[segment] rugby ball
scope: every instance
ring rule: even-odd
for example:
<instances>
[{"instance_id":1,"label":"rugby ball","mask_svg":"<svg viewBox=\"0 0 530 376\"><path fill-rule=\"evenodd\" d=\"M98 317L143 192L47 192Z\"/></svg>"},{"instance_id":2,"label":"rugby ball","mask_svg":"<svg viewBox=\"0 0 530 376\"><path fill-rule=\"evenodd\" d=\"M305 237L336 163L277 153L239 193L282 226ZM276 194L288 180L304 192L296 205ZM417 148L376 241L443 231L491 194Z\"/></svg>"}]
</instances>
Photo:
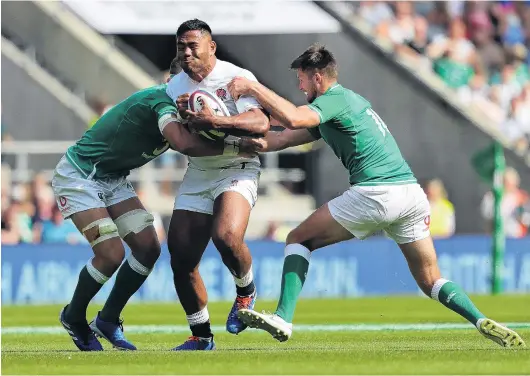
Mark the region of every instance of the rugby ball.
<instances>
[{"instance_id":1,"label":"rugby ball","mask_svg":"<svg viewBox=\"0 0 530 376\"><path fill-rule=\"evenodd\" d=\"M207 103L208 105L213 111L216 116L230 116L229 110L223 102L215 95L208 91L203 89L199 89L191 94L188 102L188 106L191 111L196 112L200 111L203 107L204 103ZM216 130L199 131L198 133L202 136L207 139L214 141L221 140L225 139L228 135L228 134L222 131Z\"/></svg>"}]
</instances>

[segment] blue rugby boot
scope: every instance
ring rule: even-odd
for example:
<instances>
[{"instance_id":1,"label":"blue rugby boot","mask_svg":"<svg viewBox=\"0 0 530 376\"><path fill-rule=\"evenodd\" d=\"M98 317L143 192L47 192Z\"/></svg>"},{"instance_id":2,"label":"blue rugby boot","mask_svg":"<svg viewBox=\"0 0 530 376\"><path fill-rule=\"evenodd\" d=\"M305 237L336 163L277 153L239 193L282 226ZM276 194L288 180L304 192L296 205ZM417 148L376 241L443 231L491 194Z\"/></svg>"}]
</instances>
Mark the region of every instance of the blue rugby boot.
<instances>
[{"instance_id":1,"label":"blue rugby boot","mask_svg":"<svg viewBox=\"0 0 530 376\"><path fill-rule=\"evenodd\" d=\"M113 345L113 347L119 350L137 350L137 348L130 342L126 339L123 333L123 320L119 320L115 323L111 322L107 322L100 319L99 315L99 311L94 320L90 323L90 327L95 334L105 339Z\"/></svg>"},{"instance_id":2,"label":"blue rugby boot","mask_svg":"<svg viewBox=\"0 0 530 376\"><path fill-rule=\"evenodd\" d=\"M238 334L247 328L248 326L238 318L238 311L242 309L252 310L255 304L257 295L256 290L249 296L239 296L238 294L228 316L226 324L226 329L229 333L234 334Z\"/></svg>"},{"instance_id":3,"label":"blue rugby boot","mask_svg":"<svg viewBox=\"0 0 530 376\"><path fill-rule=\"evenodd\" d=\"M62 309L60 313L59 318L61 324L68 333L72 339L77 348L82 351L103 351L103 348L101 344L98 340L86 321L82 322L70 323L66 321L65 316L65 311L68 305Z\"/></svg>"},{"instance_id":4,"label":"blue rugby boot","mask_svg":"<svg viewBox=\"0 0 530 376\"><path fill-rule=\"evenodd\" d=\"M215 350L216 348L215 341L214 343L213 337L209 338L202 338L194 336L190 336L187 341L180 345L172 349L172 351L204 351Z\"/></svg>"}]
</instances>

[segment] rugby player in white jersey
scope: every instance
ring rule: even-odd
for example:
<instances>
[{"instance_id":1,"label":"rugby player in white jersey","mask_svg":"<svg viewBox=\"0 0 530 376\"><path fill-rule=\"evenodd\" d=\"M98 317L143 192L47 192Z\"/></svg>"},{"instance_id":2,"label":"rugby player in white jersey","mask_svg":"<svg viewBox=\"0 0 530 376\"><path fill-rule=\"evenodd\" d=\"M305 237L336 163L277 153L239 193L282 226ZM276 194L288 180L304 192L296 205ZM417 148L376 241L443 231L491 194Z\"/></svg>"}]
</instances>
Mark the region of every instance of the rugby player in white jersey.
<instances>
[{"instance_id":1,"label":"rugby player in white jersey","mask_svg":"<svg viewBox=\"0 0 530 376\"><path fill-rule=\"evenodd\" d=\"M256 296L252 270L252 259L244 238L251 210L257 199L260 164L258 157L235 157L230 153L225 156L189 158L189 166L176 198L168 235L168 245L176 290L187 317L192 334L188 340L173 350L213 350L215 346L209 320L206 289L198 270L199 264L208 242L212 239L224 262L234 278L237 296L226 322L227 332L238 334L247 327L237 318L237 310L245 308L252 309ZM177 31L177 57L183 71L173 77L168 84L167 93L177 104L179 111L190 130L219 129L259 134L265 134L269 129L269 119L257 101L251 97L243 97L236 101L232 99L226 86L235 76L242 76L255 81L255 77L251 72L216 58L216 43L212 40L211 29L205 22L195 19L182 23ZM214 116L210 110L203 110L199 113L190 112L187 106L189 95L199 89L205 89L217 96L227 107L231 116L222 117Z\"/></svg>"}]
</instances>

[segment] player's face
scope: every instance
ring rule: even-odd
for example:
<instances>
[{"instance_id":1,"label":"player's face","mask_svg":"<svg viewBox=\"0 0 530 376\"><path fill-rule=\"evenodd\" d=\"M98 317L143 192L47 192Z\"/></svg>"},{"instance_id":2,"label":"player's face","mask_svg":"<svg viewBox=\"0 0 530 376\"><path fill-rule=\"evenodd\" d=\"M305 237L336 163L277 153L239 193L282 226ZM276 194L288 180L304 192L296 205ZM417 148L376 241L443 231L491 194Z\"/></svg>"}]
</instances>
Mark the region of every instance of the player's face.
<instances>
[{"instance_id":1,"label":"player's face","mask_svg":"<svg viewBox=\"0 0 530 376\"><path fill-rule=\"evenodd\" d=\"M314 75L307 72L305 72L300 69L299 68L297 74L299 82L299 89L305 93L308 102L310 103L316 98L317 94L317 90L314 78Z\"/></svg>"},{"instance_id":2,"label":"player's face","mask_svg":"<svg viewBox=\"0 0 530 376\"><path fill-rule=\"evenodd\" d=\"M209 65L210 59L215 53L216 44L211 39L209 35L198 30L186 32L177 39L177 56L180 66L188 75L193 74L197 75L203 72Z\"/></svg>"}]
</instances>

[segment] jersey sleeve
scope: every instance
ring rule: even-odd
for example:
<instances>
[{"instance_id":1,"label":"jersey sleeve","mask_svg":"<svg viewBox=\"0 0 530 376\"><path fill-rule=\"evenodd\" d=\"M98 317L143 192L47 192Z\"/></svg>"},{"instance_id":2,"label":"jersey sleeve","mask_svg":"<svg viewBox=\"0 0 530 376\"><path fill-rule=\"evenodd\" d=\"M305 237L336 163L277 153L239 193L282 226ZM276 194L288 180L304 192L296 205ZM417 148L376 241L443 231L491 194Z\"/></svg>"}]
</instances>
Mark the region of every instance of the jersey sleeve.
<instances>
[{"instance_id":1,"label":"jersey sleeve","mask_svg":"<svg viewBox=\"0 0 530 376\"><path fill-rule=\"evenodd\" d=\"M259 103L254 97L250 96L241 96L235 103L239 113L243 113L253 108L257 108L262 109L262 107ZM240 76L244 77L252 81L257 81L257 80L253 73L247 70L243 70L240 74Z\"/></svg>"},{"instance_id":2,"label":"jersey sleeve","mask_svg":"<svg viewBox=\"0 0 530 376\"><path fill-rule=\"evenodd\" d=\"M323 95L316 98L312 103L307 105L307 106L318 114L320 118L320 124L326 123L338 115L342 110L340 103L341 101L337 96L331 95Z\"/></svg>"},{"instance_id":3,"label":"jersey sleeve","mask_svg":"<svg viewBox=\"0 0 530 376\"><path fill-rule=\"evenodd\" d=\"M307 128L306 127L307 131L317 140L322 138L318 125L317 127Z\"/></svg>"}]
</instances>

